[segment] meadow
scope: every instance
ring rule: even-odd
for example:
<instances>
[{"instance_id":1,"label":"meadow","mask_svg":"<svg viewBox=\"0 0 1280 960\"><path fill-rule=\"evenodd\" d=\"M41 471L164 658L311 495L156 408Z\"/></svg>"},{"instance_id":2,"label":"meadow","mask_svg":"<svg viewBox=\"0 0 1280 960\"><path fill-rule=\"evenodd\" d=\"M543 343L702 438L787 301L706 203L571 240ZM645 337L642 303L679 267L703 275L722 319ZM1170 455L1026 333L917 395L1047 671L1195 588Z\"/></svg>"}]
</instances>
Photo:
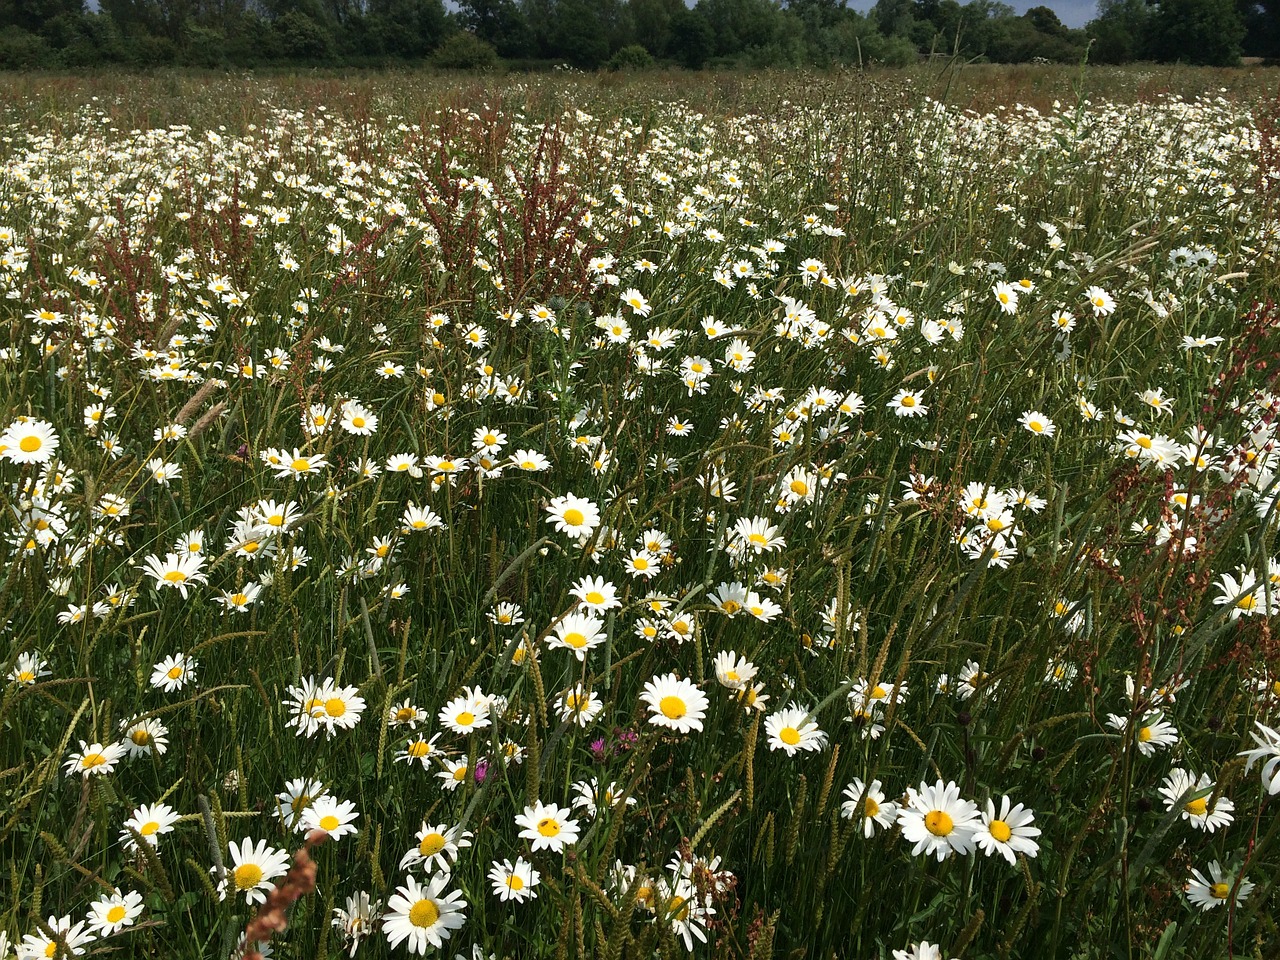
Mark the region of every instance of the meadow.
<instances>
[{"instance_id":1,"label":"meadow","mask_svg":"<svg viewBox=\"0 0 1280 960\"><path fill-rule=\"evenodd\" d=\"M948 64L894 73L453 78L424 74L15 76L0 99L0 577L0 957L607 958L1269 958L1280 954L1275 905L1280 866L1280 558L1276 541L1280 415L1280 94L1267 70L994 68Z\"/></svg>"}]
</instances>

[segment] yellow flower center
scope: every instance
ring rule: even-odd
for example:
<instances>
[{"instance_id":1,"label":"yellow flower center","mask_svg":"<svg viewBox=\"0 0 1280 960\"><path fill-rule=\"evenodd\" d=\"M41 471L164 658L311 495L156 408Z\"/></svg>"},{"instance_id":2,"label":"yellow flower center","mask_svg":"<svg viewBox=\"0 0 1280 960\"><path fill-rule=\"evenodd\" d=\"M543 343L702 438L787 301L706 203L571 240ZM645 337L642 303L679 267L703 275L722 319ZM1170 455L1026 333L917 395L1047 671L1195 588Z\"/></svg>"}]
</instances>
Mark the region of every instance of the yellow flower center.
<instances>
[{"instance_id":1,"label":"yellow flower center","mask_svg":"<svg viewBox=\"0 0 1280 960\"><path fill-rule=\"evenodd\" d=\"M562 829L557 820L548 817L540 820L537 825L537 830L543 837L552 838L558 836Z\"/></svg>"},{"instance_id":2,"label":"yellow flower center","mask_svg":"<svg viewBox=\"0 0 1280 960\"><path fill-rule=\"evenodd\" d=\"M1152 728L1148 726L1144 726L1138 731L1137 738L1140 742L1149 742L1152 738L1153 735Z\"/></svg>"},{"instance_id":3,"label":"yellow flower center","mask_svg":"<svg viewBox=\"0 0 1280 960\"><path fill-rule=\"evenodd\" d=\"M1213 883L1209 888L1209 893L1214 899L1224 900L1228 897L1230 890L1230 885L1224 882Z\"/></svg>"},{"instance_id":4,"label":"yellow flower center","mask_svg":"<svg viewBox=\"0 0 1280 960\"><path fill-rule=\"evenodd\" d=\"M1151 449L1152 445L1152 442L1151 438L1144 436L1140 436L1135 440L1138 446L1144 449Z\"/></svg>"},{"instance_id":5,"label":"yellow flower center","mask_svg":"<svg viewBox=\"0 0 1280 960\"><path fill-rule=\"evenodd\" d=\"M1207 798L1202 797L1191 801L1184 805L1184 809L1190 814L1194 816L1202 816L1206 815L1208 808Z\"/></svg>"},{"instance_id":6,"label":"yellow flower center","mask_svg":"<svg viewBox=\"0 0 1280 960\"><path fill-rule=\"evenodd\" d=\"M149 746L153 741L153 737L146 729L137 729L130 734L130 738L135 745L142 746Z\"/></svg>"},{"instance_id":7,"label":"yellow flower center","mask_svg":"<svg viewBox=\"0 0 1280 960\"><path fill-rule=\"evenodd\" d=\"M475 721L475 715L469 711L463 711L456 717L456 724L460 726L471 726Z\"/></svg>"},{"instance_id":8,"label":"yellow flower center","mask_svg":"<svg viewBox=\"0 0 1280 960\"><path fill-rule=\"evenodd\" d=\"M950 815L940 810L932 810L925 816L924 821L927 830L934 836L945 837L953 831L954 823Z\"/></svg>"},{"instance_id":9,"label":"yellow flower center","mask_svg":"<svg viewBox=\"0 0 1280 960\"><path fill-rule=\"evenodd\" d=\"M293 471L301 473L309 471L311 466L308 459L299 457L293 460L291 464L291 468Z\"/></svg>"},{"instance_id":10,"label":"yellow flower center","mask_svg":"<svg viewBox=\"0 0 1280 960\"><path fill-rule=\"evenodd\" d=\"M347 708L345 702L342 698L334 697L326 700L324 704L324 708L327 715L336 718L344 715Z\"/></svg>"},{"instance_id":11,"label":"yellow flower center","mask_svg":"<svg viewBox=\"0 0 1280 960\"><path fill-rule=\"evenodd\" d=\"M743 609L740 603L731 599L729 599L722 602L721 607L727 614L732 615Z\"/></svg>"},{"instance_id":12,"label":"yellow flower center","mask_svg":"<svg viewBox=\"0 0 1280 960\"><path fill-rule=\"evenodd\" d=\"M463 781L466 777L469 771L469 767L465 764L461 764L453 771L452 776L453 780L457 782Z\"/></svg>"},{"instance_id":13,"label":"yellow flower center","mask_svg":"<svg viewBox=\"0 0 1280 960\"><path fill-rule=\"evenodd\" d=\"M440 916L439 910L432 899L421 899L411 907L407 918L413 926L420 928L430 928L436 924Z\"/></svg>"},{"instance_id":14,"label":"yellow flower center","mask_svg":"<svg viewBox=\"0 0 1280 960\"><path fill-rule=\"evenodd\" d=\"M26 453L32 453L40 449L42 443L39 437L34 435L29 435L22 438L19 444L19 448Z\"/></svg>"},{"instance_id":15,"label":"yellow flower center","mask_svg":"<svg viewBox=\"0 0 1280 960\"><path fill-rule=\"evenodd\" d=\"M578 526L584 524L585 516L583 512L575 508L570 508L564 512L563 518L565 522L572 526Z\"/></svg>"},{"instance_id":16,"label":"yellow flower center","mask_svg":"<svg viewBox=\"0 0 1280 960\"><path fill-rule=\"evenodd\" d=\"M1255 596L1251 594L1249 594L1237 600L1236 607L1243 610L1251 610L1255 607L1257 602Z\"/></svg>"},{"instance_id":17,"label":"yellow flower center","mask_svg":"<svg viewBox=\"0 0 1280 960\"><path fill-rule=\"evenodd\" d=\"M799 732L796 728L788 726L783 728L779 733L779 737L782 742L790 746L796 746L800 741L801 737Z\"/></svg>"},{"instance_id":18,"label":"yellow flower center","mask_svg":"<svg viewBox=\"0 0 1280 960\"><path fill-rule=\"evenodd\" d=\"M91 753L85 755L81 761L82 768L86 770L91 770L103 765L107 762L105 756L99 753Z\"/></svg>"},{"instance_id":19,"label":"yellow flower center","mask_svg":"<svg viewBox=\"0 0 1280 960\"><path fill-rule=\"evenodd\" d=\"M864 816L867 818L874 818L880 813L880 806L872 797L867 797L864 801Z\"/></svg>"},{"instance_id":20,"label":"yellow flower center","mask_svg":"<svg viewBox=\"0 0 1280 960\"><path fill-rule=\"evenodd\" d=\"M149 821L142 825L138 832L141 836L151 836L156 834L159 830L160 826L157 821Z\"/></svg>"},{"instance_id":21,"label":"yellow flower center","mask_svg":"<svg viewBox=\"0 0 1280 960\"><path fill-rule=\"evenodd\" d=\"M262 881L264 875L263 870L255 863L245 863L236 867L233 872L233 880L237 890L242 891L253 889Z\"/></svg>"},{"instance_id":22,"label":"yellow flower center","mask_svg":"<svg viewBox=\"0 0 1280 960\"><path fill-rule=\"evenodd\" d=\"M357 416L352 419L353 428L362 429L366 424L365 417Z\"/></svg>"},{"instance_id":23,"label":"yellow flower center","mask_svg":"<svg viewBox=\"0 0 1280 960\"><path fill-rule=\"evenodd\" d=\"M28 670L18 671L17 678L17 682L22 683L30 683L34 682L36 678L34 672Z\"/></svg>"},{"instance_id":24,"label":"yellow flower center","mask_svg":"<svg viewBox=\"0 0 1280 960\"><path fill-rule=\"evenodd\" d=\"M901 398L901 405L908 408L913 407L916 402L915 397L908 395Z\"/></svg>"},{"instance_id":25,"label":"yellow flower center","mask_svg":"<svg viewBox=\"0 0 1280 960\"><path fill-rule=\"evenodd\" d=\"M127 914L126 908L122 905L116 904L107 912L106 917L107 922L114 924L123 920Z\"/></svg>"},{"instance_id":26,"label":"yellow flower center","mask_svg":"<svg viewBox=\"0 0 1280 960\"><path fill-rule=\"evenodd\" d=\"M166 677L171 680L178 680L182 675L183 670L181 666L177 666L175 665L166 672Z\"/></svg>"},{"instance_id":27,"label":"yellow flower center","mask_svg":"<svg viewBox=\"0 0 1280 960\"><path fill-rule=\"evenodd\" d=\"M515 892L517 892L523 889L525 885L521 877L513 873L505 881L508 888Z\"/></svg>"},{"instance_id":28,"label":"yellow flower center","mask_svg":"<svg viewBox=\"0 0 1280 960\"><path fill-rule=\"evenodd\" d=\"M1007 843L1012 835L1012 830L1007 822L997 819L993 819L988 828L992 837L999 842L1003 843Z\"/></svg>"},{"instance_id":29,"label":"yellow flower center","mask_svg":"<svg viewBox=\"0 0 1280 960\"><path fill-rule=\"evenodd\" d=\"M56 941L51 941L45 949L44 954L45 957L52 958L56 956L58 948L58 945Z\"/></svg>"},{"instance_id":30,"label":"yellow flower center","mask_svg":"<svg viewBox=\"0 0 1280 960\"><path fill-rule=\"evenodd\" d=\"M321 829L327 832L331 832L337 829L341 824L339 818L331 814L323 816L319 821L319 825Z\"/></svg>"},{"instance_id":31,"label":"yellow flower center","mask_svg":"<svg viewBox=\"0 0 1280 960\"><path fill-rule=\"evenodd\" d=\"M660 712L669 719L676 720L681 718L686 715L688 709L683 699L677 696L672 695L664 697L659 704Z\"/></svg>"},{"instance_id":32,"label":"yellow flower center","mask_svg":"<svg viewBox=\"0 0 1280 960\"><path fill-rule=\"evenodd\" d=\"M180 570L174 570L168 572L163 575L163 580L172 583L179 583L184 582L187 578L187 574Z\"/></svg>"},{"instance_id":33,"label":"yellow flower center","mask_svg":"<svg viewBox=\"0 0 1280 960\"><path fill-rule=\"evenodd\" d=\"M401 707L396 711L395 720L400 723L406 723L412 721L416 716L416 711L410 707Z\"/></svg>"},{"instance_id":34,"label":"yellow flower center","mask_svg":"<svg viewBox=\"0 0 1280 960\"><path fill-rule=\"evenodd\" d=\"M428 741L419 740L408 745L406 752L410 758L418 759L426 755L431 749Z\"/></svg>"},{"instance_id":35,"label":"yellow flower center","mask_svg":"<svg viewBox=\"0 0 1280 960\"><path fill-rule=\"evenodd\" d=\"M565 643L576 649L582 649L587 643L587 639L583 634L576 632L572 632L565 635L564 640Z\"/></svg>"}]
</instances>

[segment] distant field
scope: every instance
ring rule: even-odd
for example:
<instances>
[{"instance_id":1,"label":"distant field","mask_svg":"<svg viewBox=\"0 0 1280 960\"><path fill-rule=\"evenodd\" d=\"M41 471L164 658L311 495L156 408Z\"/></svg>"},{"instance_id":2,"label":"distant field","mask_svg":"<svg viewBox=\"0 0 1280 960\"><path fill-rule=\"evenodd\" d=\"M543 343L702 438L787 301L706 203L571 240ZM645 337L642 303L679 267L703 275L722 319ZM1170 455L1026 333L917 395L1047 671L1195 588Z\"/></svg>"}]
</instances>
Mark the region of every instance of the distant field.
<instances>
[{"instance_id":1,"label":"distant field","mask_svg":"<svg viewBox=\"0 0 1280 960\"><path fill-rule=\"evenodd\" d=\"M0 957L68 957L488 957L1087 958L1276 957L1280 772L1280 554L1276 547L1280 395L1280 75L1268 70L934 66L904 72L456 77L428 73L9 76L0 103L0 428L0 884Z\"/></svg>"}]
</instances>

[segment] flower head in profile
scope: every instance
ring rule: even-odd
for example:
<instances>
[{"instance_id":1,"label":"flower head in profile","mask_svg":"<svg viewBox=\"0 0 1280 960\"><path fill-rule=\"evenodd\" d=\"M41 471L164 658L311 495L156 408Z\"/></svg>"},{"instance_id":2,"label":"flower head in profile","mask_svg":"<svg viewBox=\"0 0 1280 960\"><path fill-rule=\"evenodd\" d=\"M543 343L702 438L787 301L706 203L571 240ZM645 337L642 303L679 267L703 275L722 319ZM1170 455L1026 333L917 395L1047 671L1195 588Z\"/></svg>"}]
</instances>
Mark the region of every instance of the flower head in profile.
<instances>
[{"instance_id":1,"label":"flower head in profile","mask_svg":"<svg viewBox=\"0 0 1280 960\"><path fill-rule=\"evenodd\" d=\"M1250 734L1256 745L1254 749L1243 751L1237 755L1246 758L1246 772L1251 769L1256 762L1264 761L1260 771L1263 788L1271 795L1280 794L1280 732L1255 720L1256 730Z\"/></svg>"}]
</instances>

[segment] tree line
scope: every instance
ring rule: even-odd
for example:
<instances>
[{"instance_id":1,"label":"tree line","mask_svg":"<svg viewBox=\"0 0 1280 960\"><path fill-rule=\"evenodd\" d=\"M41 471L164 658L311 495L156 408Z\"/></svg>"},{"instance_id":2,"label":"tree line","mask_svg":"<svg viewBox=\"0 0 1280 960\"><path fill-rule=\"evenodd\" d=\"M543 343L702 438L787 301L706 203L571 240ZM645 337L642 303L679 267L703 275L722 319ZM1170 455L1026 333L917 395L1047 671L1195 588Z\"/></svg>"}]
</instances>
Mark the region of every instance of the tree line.
<instances>
[{"instance_id":1,"label":"tree line","mask_svg":"<svg viewBox=\"0 0 1280 960\"><path fill-rule=\"evenodd\" d=\"M1047 5L1020 14L997 0L879 0L866 15L849 8L843 0L699 0L692 8L680 0L460 0L447 9L443 0L93 0L0 0L0 68L82 67L99 65L237 67L277 65L371 65L431 62L443 68L473 69L504 65L532 70L562 63L583 69L642 69L653 66L743 67L903 65L928 56L955 56L1003 63L1081 61L1120 63L1143 59L1232 66L1244 55L1280 60L1280 0L1099 0L1097 17L1082 29L1067 28Z\"/></svg>"}]
</instances>

